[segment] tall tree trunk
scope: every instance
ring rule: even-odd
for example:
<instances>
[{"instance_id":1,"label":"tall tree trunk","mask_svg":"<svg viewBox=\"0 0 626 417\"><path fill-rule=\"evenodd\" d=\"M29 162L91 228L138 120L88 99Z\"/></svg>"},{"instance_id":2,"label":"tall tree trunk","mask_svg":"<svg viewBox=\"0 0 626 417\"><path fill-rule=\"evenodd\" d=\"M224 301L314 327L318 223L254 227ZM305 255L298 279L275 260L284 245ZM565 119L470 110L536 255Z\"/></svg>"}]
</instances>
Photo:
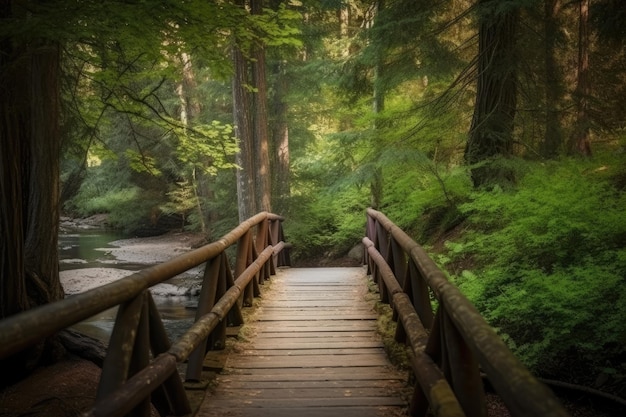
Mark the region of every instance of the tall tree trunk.
<instances>
[{"instance_id":1,"label":"tall tree trunk","mask_svg":"<svg viewBox=\"0 0 626 417\"><path fill-rule=\"evenodd\" d=\"M545 44L544 57L546 77L545 100L546 109L545 116L545 135L542 148L542 153L545 157L552 158L558 155L560 149L563 143L563 136L560 119L560 106L562 94L561 72L557 60L556 55L559 27L558 18L560 7L560 0L545 0L544 7L544 30Z\"/></svg>"},{"instance_id":2,"label":"tall tree trunk","mask_svg":"<svg viewBox=\"0 0 626 417\"><path fill-rule=\"evenodd\" d=\"M382 139L380 133L380 124L377 118L384 109L385 101L385 93L379 81L382 76L383 66L383 58L382 53L379 48L376 57L376 61L374 65L374 81L372 110L374 114L374 142L375 152L378 157L382 151ZM370 195L371 199L370 204L372 208L379 209L382 202L384 189L383 184L383 171L381 166L377 165L374 170L372 179L370 183ZM384 0L379 0L376 4L373 20L374 25L379 14L385 5Z\"/></svg>"},{"instance_id":3,"label":"tall tree trunk","mask_svg":"<svg viewBox=\"0 0 626 417\"><path fill-rule=\"evenodd\" d=\"M515 39L519 16L518 10L513 9L498 11L499 0L479 0L479 36L477 93L472 122L465 150L465 161L470 165L485 162L482 166L472 168L472 178L474 185L478 186L510 181L511 174L488 163L495 156L511 156L513 148L513 134L517 100L517 88Z\"/></svg>"},{"instance_id":4,"label":"tall tree trunk","mask_svg":"<svg viewBox=\"0 0 626 417\"><path fill-rule=\"evenodd\" d=\"M239 151L236 155L237 173L237 189L239 218L240 222L254 215L257 211L255 195L253 139L252 130L251 104L249 94L246 87L249 83L247 63L240 49L235 45L232 52L233 56L234 71L232 88L233 92L233 109L235 125L235 134L238 141Z\"/></svg>"},{"instance_id":5,"label":"tall tree trunk","mask_svg":"<svg viewBox=\"0 0 626 417\"><path fill-rule=\"evenodd\" d=\"M180 103L180 116L181 124L186 127L194 123L201 111L201 106L196 96L197 83L196 82L191 58L189 54L181 52L180 57L180 61L182 69L182 78L176 89ZM195 166L190 171L185 173L189 178L194 194L195 204L202 234L208 235L207 223L211 220L209 214L202 203L206 200L211 199L212 195L210 187L204 183L210 181L210 177L197 170ZM204 163L208 165L212 162L208 160Z\"/></svg>"},{"instance_id":6,"label":"tall tree trunk","mask_svg":"<svg viewBox=\"0 0 626 417\"><path fill-rule=\"evenodd\" d=\"M590 133L589 100L591 89L591 83L589 67L589 47L590 43L589 32L589 10L590 0L581 0L579 10L579 46L577 76L577 87L574 95L576 104L577 116L572 136L570 142L570 152L588 157L592 154L589 137Z\"/></svg>"},{"instance_id":7,"label":"tall tree trunk","mask_svg":"<svg viewBox=\"0 0 626 417\"><path fill-rule=\"evenodd\" d=\"M272 193L273 211L284 215L288 214L291 191L290 179L291 180L289 135L289 108L287 102L288 83L287 68L287 61L278 59L274 64L270 66L274 82L270 110L271 151L272 159ZM270 0L270 7L277 12L283 0ZM306 62L307 54L306 45L302 50L302 59ZM310 17L306 13L303 17L305 23Z\"/></svg>"},{"instance_id":8,"label":"tall tree trunk","mask_svg":"<svg viewBox=\"0 0 626 417\"><path fill-rule=\"evenodd\" d=\"M267 97L267 85L266 70L265 47L260 39L253 48L253 53L252 72L254 87L257 89L253 96L254 114L254 147L256 159L255 164L255 177L256 181L255 188L257 209L265 211L271 211L271 176L269 152L269 125ZM262 14L262 0L251 0L251 14L258 15Z\"/></svg>"},{"instance_id":9,"label":"tall tree trunk","mask_svg":"<svg viewBox=\"0 0 626 417\"><path fill-rule=\"evenodd\" d=\"M33 39L27 44L4 38L0 43L0 191L2 202L0 209L0 319L40 305L62 299L64 292L59 280L58 257L59 197L59 149L60 145L59 114L59 47L53 43ZM1 369L0 385L4 385L11 378L18 378L45 359L52 359L57 347L48 340L11 358L0 362ZM11 5L4 1L0 7L0 18L11 18Z\"/></svg>"},{"instance_id":10,"label":"tall tree trunk","mask_svg":"<svg viewBox=\"0 0 626 417\"><path fill-rule=\"evenodd\" d=\"M287 214L289 195L290 197L290 162L289 139L288 109L285 97L287 90L287 78L284 67L286 63L280 61L272 66L275 80L274 93L271 103L272 127L273 169L272 168L273 203L275 212L285 215Z\"/></svg>"}]
</instances>

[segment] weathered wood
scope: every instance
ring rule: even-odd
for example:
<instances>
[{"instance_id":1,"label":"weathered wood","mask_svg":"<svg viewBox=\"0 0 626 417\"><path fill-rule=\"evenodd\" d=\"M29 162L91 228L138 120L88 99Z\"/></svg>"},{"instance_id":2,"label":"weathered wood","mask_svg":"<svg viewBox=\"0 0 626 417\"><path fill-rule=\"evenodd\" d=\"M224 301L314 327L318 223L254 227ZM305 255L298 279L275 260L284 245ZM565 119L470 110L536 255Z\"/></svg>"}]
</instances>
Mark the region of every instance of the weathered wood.
<instances>
[{"instance_id":1,"label":"weathered wood","mask_svg":"<svg viewBox=\"0 0 626 417\"><path fill-rule=\"evenodd\" d=\"M403 375L391 371L388 366L373 366L369 367L360 367L348 369L344 368L312 368L300 370L295 370L291 368L278 368L269 370L265 369L228 369L228 374L220 376L220 380L223 378L227 379L234 378L243 380L266 381L313 381L317 380L322 381L345 380L404 380Z\"/></svg>"},{"instance_id":2,"label":"weathered wood","mask_svg":"<svg viewBox=\"0 0 626 417\"><path fill-rule=\"evenodd\" d=\"M240 399L214 399L212 404L216 407L222 407L231 409L244 408L241 406L245 405L249 408L264 408L269 409L301 407L314 407L319 408L324 407L328 410L334 407L349 406L405 406L405 401L399 398L383 396L369 397L354 397L348 396L341 398L334 397L330 398L303 398L290 396L290 390L284 393L285 397L267 398L257 398L244 395L244 389Z\"/></svg>"},{"instance_id":3,"label":"weathered wood","mask_svg":"<svg viewBox=\"0 0 626 417\"><path fill-rule=\"evenodd\" d=\"M252 341L229 357L224 373L218 377L219 384L213 393L208 393L197 414L197 417L227 415L282 416L379 416L383 412L402 414L408 405L406 400L400 397L399 392L406 388L404 374L393 370L384 352L382 342L376 332L376 315L363 296L367 293L365 272L363 268L311 269L284 270L272 279L271 290L264 293L257 321L249 324Z\"/></svg>"},{"instance_id":4,"label":"weathered wood","mask_svg":"<svg viewBox=\"0 0 626 417\"><path fill-rule=\"evenodd\" d=\"M365 338L369 339L368 331L315 331L317 332L309 331L296 331L294 330L290 332L264 332L257 334L257 338L261 339L270 338L288 338L292 339L305 338L328 338L345 337L353 339L356 338ZM373 329L369 329L370 332Z\"/></svg>"},{"instance_id":5,"label":"weathered wood","mask_svg":"<svg viewBox=\"0 0 626 417\"><path fill-rule=\"evenodd\" d=\"M273 368L299 368L299 370L306 368L346 367L386 366L390 363L384 355L359 354L347 356L331 355L307 355L291 356L287 355L278 357L274 356L255 355L246 358L242 358L237 362L237 367L241 369L252 368L262 368L266 369Z\"/></svg>"},{"instance_id":6,"label":"weathered wood","mask_svg":"<svg viewBox=\"0 0 626 417\"><path fill-rule=\"evenodd\" d=\"M375 355L386 354L382 348L341 348L300 349L257 349L251 350L246 350L242 351L243 354L249 356L296 356L319 355L335 355L339 356L344 355L370 354Z\"/></svg>"},{"instance_id":7,"label":"weathered wood","mask_svg":"<svg viewBox=\"0 0 626 417\"><path fill-rule=\"evenodd\" d=\"M257 349L295 349L318 348L364 348L381 347L383 346L382 342L375 340L358 340L356 341L348 339L321 340L314 338L309 339L300 339L297 341L280 341L280 347L278 347L276 342L259 341L255 345Z\"/></svg>"},{"instance_id":8,"label":"weathered wood","mask_svg":"<svg viewBox=\"0 0 626 417\"><path fill-rule=\"evenodd\" d=\"M328 408L322 407L298 407L280 408L243 408L237 409L227 408L215 408L206 416L214 417L221 417L225 416L232 417L325 417L339 416L344 417L379 417L387 415L393 416L397 411L397 407L391 406L361 407L341 406L332 408L333 413L329 415Z\"/></svg>"},{"instance_id":9,"label":"weathered wood","mask_svg":"<svg viewBox=\"0 0 626 417\"><path fill-rule=\"evenodd\" d=\"M258 334L269 333L290 333L295 331L306 332L333 331L370 331L377 326L369 320L358 321L356 320L314 320L316 321L305 322L299 321L287 322L283 321L279 322L260 322L255 325Z\"/></svg>"},{"instance_id":10,"label":"weathered wood","mask_svg":"<svg viewBox=\"0 0 626 417\"><path fill-rule=\"evenodd\" d=\"M349 388L390 389L402 389L405 383L395 380L382 379L368 380L338 380L328 381L324 380L320 381L315 380L295 381L267 381L245 380L237 376L226 376L220 380L220 387L225 391L238 390L243 388L254 389L272 389L285 388L289 389L312 388L334 389L337 388Z\"/></svg>"}]
</instances>

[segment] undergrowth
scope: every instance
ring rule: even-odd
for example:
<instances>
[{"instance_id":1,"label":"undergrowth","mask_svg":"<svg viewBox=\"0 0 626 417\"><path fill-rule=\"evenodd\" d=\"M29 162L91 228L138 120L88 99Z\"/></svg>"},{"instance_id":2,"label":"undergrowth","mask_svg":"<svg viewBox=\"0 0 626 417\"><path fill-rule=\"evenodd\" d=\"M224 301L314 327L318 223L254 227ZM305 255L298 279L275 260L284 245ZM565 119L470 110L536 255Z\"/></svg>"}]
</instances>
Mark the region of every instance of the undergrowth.
<instances>
[{"instance_id":1,"label":"undergrowth","mask_svg":"<svg viewBox=\"0 0 626 417\"><path fill-rule=\"evenodd\" d=\"M626 376L626 277L626 196L620 180L624 175L624 156L618 155L587 161L573 159L544 163L527 162L526 172L513 190L473 191L459 209L466 219L461 237L446 243L447 251L438 259L444 262L462 292L466 294L525 364L538 375L556 377L590 385L605 384L605 388L623 389ZM466 270L458 265L472 267Z\"/></svg>"},{"instance_id":2,"label":"undergrowth","mask_svg":"<svg viewBox=\"0 0 626 417\"><path fill-rule=\"evenodd\" d=\"M404 344L398 343L395 339L395 333L398 324L393 319L393 310L389 305L381 302L377 284L368 278L368 292L366 296L366 300L372 302L374 310L378 313L377 324L377 331L380 336L386 353L392 364L397 368L403 370L407 370L411 368L410 361L408 354L408 347Z\"/></svg>"}]
</instances>

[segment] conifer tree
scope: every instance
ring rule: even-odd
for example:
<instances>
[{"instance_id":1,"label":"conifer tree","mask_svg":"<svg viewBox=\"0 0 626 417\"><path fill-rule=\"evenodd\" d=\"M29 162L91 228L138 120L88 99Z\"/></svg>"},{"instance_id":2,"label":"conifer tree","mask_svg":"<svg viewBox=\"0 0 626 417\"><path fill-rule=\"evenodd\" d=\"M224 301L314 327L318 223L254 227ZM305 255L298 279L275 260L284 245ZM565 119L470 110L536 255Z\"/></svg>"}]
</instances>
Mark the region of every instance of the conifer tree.
<instances>
[{"instance_id":1,"label":"conifer tree","mask_svg":"<svg viewBox=\"0 0 626 417\"><path fill-rule=\"evenodd\" d=\"M479 26L478 35L477 82L476 97L472 122L465 150L465 160L470 165L483 164L472 169L472 177L475 187L510 180L510 174L489 165L489 161L498 156L507 157L512 155L513 148L514 120L516 112L517 98L516 36L519 17L519 6L513 1L479 0L477 9Z\"/></svg>"}]
</instances>

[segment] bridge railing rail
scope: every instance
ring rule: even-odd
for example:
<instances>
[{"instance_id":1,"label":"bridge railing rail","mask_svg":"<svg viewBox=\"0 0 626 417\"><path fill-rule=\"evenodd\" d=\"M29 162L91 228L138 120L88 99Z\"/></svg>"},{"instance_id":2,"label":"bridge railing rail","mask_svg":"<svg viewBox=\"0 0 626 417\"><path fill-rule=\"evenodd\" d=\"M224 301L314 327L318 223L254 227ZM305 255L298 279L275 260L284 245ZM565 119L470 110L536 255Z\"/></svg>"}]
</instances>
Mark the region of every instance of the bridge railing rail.
<instances>
[{"instance_id":1,"label":"bridge railing rail","mask_svg":"<svg viewBox=\"0 0 626 417\"><path fill-rule=\"evenodd\" d=\"M362 238L365 248L365 259L374 282L379 286L381 301L391 304L397 322L396 341L408 344L414 374L417 382L409 410L413 416L423 416L429 411L438 416L457 416L482 417L488 415L482 378L484 373L513 416L567 416L568 414L550 390L536 379L514 355L466 297L449 281L444 273L419 245L382 213L370 208L367 212L366 237Z\"/></svg>"},{"instance_id":2,"label":"bridge railing rail","mask_svg":"<svg viewBox=\"0 0 626 417\"><path fill-rule=\"evenodd\" d=\"M10 317L0 322L0 359L5 359L74 324L115 306L119 306L103 366L94 406L86 415L91 416L123 416L127 414L149 416L153 405L163 415L186 415L192 412L176 365L188 359L186 380L200 380L202 364L206 351L225 347L226 325L240 325L243 321L240 307L252 304L252 299L260 293L259 285L276 273L276 266L289 265L290 261L282 230L282 217L271 213L262 212L243 222L221 239L106 285ZM204 263L206 264L194 323L174 344L170 343L149 288ZM236 244L236 258L232 269L225 250Z\"/></svg>"}]
</instances>

